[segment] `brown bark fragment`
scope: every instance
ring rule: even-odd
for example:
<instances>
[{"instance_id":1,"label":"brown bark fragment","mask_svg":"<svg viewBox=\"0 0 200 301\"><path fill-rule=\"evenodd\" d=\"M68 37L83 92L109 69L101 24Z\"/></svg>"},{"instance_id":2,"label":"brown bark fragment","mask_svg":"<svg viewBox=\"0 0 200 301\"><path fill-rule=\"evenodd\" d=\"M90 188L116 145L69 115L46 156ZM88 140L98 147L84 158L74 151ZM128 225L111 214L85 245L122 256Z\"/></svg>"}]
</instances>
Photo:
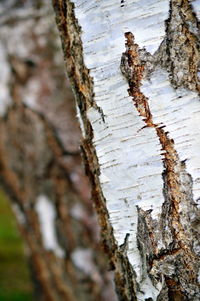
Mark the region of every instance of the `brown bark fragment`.
<instances>
[{"instance_id":1,"label":"brown bark fragment","mask_svg":"<svg viewBox=\"0 0 200 301\"><path fill-rule=\"evenodd\" d=\"M166 36L165 44L166 42L166 52L163 58L163 66L168 70L170 79L172 84L175 88L184 87L194 91L200 92L200 78L198 77L198 73L200 66L200 26L196 17L192 10L192 7L189 0L170 0L170 15L167 21Z\"/></svg>"}]
</instances>

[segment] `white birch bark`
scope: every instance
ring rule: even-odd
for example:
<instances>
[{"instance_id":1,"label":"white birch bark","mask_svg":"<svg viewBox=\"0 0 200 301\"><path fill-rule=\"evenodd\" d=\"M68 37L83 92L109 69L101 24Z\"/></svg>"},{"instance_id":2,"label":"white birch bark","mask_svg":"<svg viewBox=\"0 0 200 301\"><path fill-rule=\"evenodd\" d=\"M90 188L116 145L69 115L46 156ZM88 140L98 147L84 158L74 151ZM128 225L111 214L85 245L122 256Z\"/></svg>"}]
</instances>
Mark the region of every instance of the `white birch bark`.
<instances>
[{"instance_id":1,"label":"white birch bark","mask_svg":"<svg viewBox=\"0 0 200 301\"><path fill-rule=\"evenodd\" d=\"M80 112L79 116L83 134L83 149L85 154L86 166L93 182L104 239L116 273L116 286L121 300L199 300L200 296L198 285L199 262L198 258L200 250L198 233L199 221L198 201L200 197L200 104L199 93L200 89L199 72L200 55L199 22L200 1L138 0L113 1L109 0L96 1L72 0L74 1L53 1L62 38L65 58L68 64L67 69L75 91Z\"/></svg>"}]
</instances>

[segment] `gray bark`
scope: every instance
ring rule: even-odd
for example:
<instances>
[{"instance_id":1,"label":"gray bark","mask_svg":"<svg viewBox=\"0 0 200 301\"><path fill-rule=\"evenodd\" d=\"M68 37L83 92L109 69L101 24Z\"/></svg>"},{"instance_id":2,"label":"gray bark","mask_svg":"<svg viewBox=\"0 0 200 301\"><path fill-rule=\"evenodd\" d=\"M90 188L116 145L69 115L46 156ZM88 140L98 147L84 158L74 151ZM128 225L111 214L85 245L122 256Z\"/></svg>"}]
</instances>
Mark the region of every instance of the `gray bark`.
<instances>
[{"instance_id":1,"label":"gray bark","mask_svg":"<svg viewBox=\"0 0 200 301\"><path fill-rule=\"evenodd\" d=\"M108 263L99 242L99 230L90 195L90 187L82 166L79 146L80 134L77 121L74 101L64 74L61 52L52 9L48 1L6 1L1 3L1 14L0 18L1 30L1 46L0 50L2 77L1 83L0 126L0 184L9 196L13 208L17 218L19 228L29 251L29 258L36 289L36 299L49 301L62 300L115 300L115 295L112 283L112 272L108 272Z\"/></svg>"}]
</instances>

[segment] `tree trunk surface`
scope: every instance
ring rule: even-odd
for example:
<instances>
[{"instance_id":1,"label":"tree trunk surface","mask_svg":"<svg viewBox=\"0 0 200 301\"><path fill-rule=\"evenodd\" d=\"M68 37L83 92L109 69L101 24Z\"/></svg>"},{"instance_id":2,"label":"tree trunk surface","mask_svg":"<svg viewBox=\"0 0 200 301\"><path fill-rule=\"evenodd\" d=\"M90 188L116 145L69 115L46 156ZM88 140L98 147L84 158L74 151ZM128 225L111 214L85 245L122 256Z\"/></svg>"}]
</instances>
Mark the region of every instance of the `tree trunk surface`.
<instances>
[{"instance_id":1,"label":"tree trunk surface","mask_svg":"<svg viewBox=\"0 0 200 301\"><path fill-rule=\"evenodd\" d=\"M46 1L36 1L5 1L0 4L1 13L0 18L1 29L0 62L2 75L0 86L1 97L0 109L0 184L9 195L23 237L28 247L28 254L36 291L35 300L50 301L74 301L117 300L113 286L113 271L108 272L108 262L99 243L99 228L90 196L90 186L82 168L79 144L80 132L76 116L75 104L66 79L65 79L59 40L51 4Z\"/></svg>"},{"instance_id":2,"label":"tree trunk surface","mask_svg":"<svg viewBox=\"0 0 200 301\"><path fill-rule=\"evenodd\" d=\"M200 103L199 99L200 81L200 2L183 0L121 1L104 0L100 1L66 0L52 0L61 37L66 67L76 98L83 138L82 145L86 169L92 185L92 191L101 228L101 233L105 249L115 274L115 282L119 300L161 301L174 300L191 300L196 301L200 299L199 280L200 282L199 263L200 248L199 239L200 218L198 203L200 196Z\"/></svg>"}]
</instances>

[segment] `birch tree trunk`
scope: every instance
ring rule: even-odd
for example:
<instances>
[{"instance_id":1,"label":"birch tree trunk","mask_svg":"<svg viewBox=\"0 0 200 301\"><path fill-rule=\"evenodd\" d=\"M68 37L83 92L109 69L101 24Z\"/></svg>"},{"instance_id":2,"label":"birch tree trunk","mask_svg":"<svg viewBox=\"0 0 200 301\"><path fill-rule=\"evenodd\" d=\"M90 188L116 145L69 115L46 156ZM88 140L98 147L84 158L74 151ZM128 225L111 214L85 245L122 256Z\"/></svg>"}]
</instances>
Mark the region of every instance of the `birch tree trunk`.
<instances>
[{"instance_id":1,"label":"birch tree trunk","mask_svg":"<svg viewBox=\"0 0 200 301\"><path fill-rule=\"evenodd\" d=\"M60 48L52 6L48 1L9 1L1 1L0 8L0 64L1 70L0 93L0 184L10 197L18 222L20 230L28 248L28 254L36 289L35 301L97 301L116 300L112 282L112 272L108 272L108 265L99 243L99 229L90 197L90 188L81 165L79 146L80 133L76 117L74 102L65 78L64 73ZM16 281L14 275L10 281Z\"/></svg>"},{"instance_id":2,"label":"birch tree trunk","mask_svg":"<svg viewBox=\"0 0 200 301\"><path fill-rule=\"evenodd\" d=\"M200 218L198 204L200 197L200 161L199 157L200 145L200 37L199 32L200 1L174 0L128 1L94 0L90 1L76 0L54 0L53 3L61 36L67 71L71 81L80 113L80 122L82 129L82 150L84 154L86 168L92 184L93 194L100 223L104 245L115 273L116 288L120 300L177 300L199 300L200 262L199 228Z\"/></svg>"}]
</instances>

